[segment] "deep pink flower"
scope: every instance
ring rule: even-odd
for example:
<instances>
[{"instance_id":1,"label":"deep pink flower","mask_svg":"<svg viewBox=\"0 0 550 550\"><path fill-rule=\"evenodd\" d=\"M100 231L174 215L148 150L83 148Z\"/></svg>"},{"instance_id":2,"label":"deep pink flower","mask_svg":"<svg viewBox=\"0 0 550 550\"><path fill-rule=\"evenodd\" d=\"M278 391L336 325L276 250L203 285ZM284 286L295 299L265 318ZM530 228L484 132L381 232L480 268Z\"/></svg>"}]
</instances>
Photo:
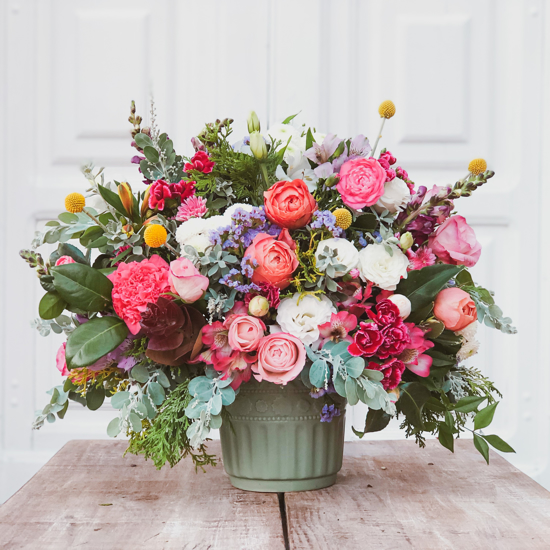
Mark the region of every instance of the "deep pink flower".
<instances>
[{"instance_id":1,"label":"deep pink flower","mask_svg":"<svg viewBox=\"0 0 550 550\"><path fill-rule=\"evenodd\" d=\"M370 158L367 159L360 157L346 161L342 166L340 172L340 179L336 187L342 198L344 204L358 210L375 204L384 194L384 183L386 179L386 172L376 159Z\"/></svg>"},{"instance_id":2,"label":"deep pink flower","mask_svg":"<svg viewBox=\"0 0 550 550\"><path fill-rule=\"evenodd\" d=\"M400 315L399 308L392 301L385 299L377 303L376 308L376 313L371 310L368 313L369 318L373 320L380 328L382 328L388 325L392 325L400 320Z\"/></svg>"},{"instance_id":3,"label":"deep pink flower","mask_svg":"<svg viewBox=\"0 0 550 550\"><path fill-rule=\"evenodd\" d=\"M376 323L368 323L360 322L360 329L355 333L353 341L348 348L349 353L354 356L371 356L375 355L382 344L384 340L384 336L380 331Z\"/></svg>"},{"instance_id":4,"label":"deep pink flower","mask_svg":"<svg viewBox=\"0 0 550 550\"><path fill-rule=\"evenodd\" d=\"M169 183L163 180L156 180L151 186L149 190L149 208L153 210L163 211L166 205L165 201L169 199L173 199L181 201L193 195L195 191L194 187L195 183L194 181L186 181L182 180L176 183Z\"/></svg>"},{"instance_id":5,"label":"deep pink flower","mask_svg":"<svg viewBox=\"0 0 550 550\"><path fill-rule=\"evenodd\" d=\"M258 295L265 297L268 301L271 308L278 308L280 301L280 289L271 284L266 282L256 283L256 285L261 289L258 291L253 291L246 294L245 297L244 303L247 308L252 298Z\"/></svg>"},{"instance_id":6,"label":"deep pink flower","mask_svg":"<svg viewBox=\"0 0 550 550\"><path fill-rule=\"evenodd\" d=\"M481 254L481 245L477 240L474 230L468 225L464 217L459 215L455 215L445 220L429 238L429 246L440 260L447 264L456 265L464 265L468 267L474 266L477 262Z\"/></svg>"},{"instance_id":7,"label":"deep pink flower","mask_svg":"<svg viewBox=\"0 0 550 550\"><path fill-rule=\"evenodd\" d=\"M56 367L60 372L62 376L67 376L69 373L66 362L66 341L60 347L56 355Z\"/></svg>"},{"instance_id":8,"label":"deep pink flower","mask_svg":"<svg viewBox=\"0 0 550 550\"><path fill-rule=\"evenodd\" d=\"M394 389L399 385L403 373L406 367L402 361L396 358L393 358L381 365L374 362L369 362L368 369L381 371L385 376L381 382L386 391Z\"/></svg>"},{"instance_id":9,"label":"deep pink flower","mask_svg":"<svg viewBox=\"0 0 550 550\"><path fill-rule=\"evenodd\" d=\"M406 253L409 259L409 265L408 270L418 270L428 266L434 265L436 261L436 257L428 246L424 246L419 248L415 253L410 249L407 250Z\"/></svg>"},{"instance_id":10,"label":"deep pink flower","mask_svg":"<svg viewBox=\"0 0 550 550\"><path fill-rule=\"evenodd\" d=\"M433 347L435 343L426 339L424 330L414 325L414 323L405 323L408 329L411 342L401 354L398 358L403 361L408 369L419 376L426 377L430 374L430 369L433 361L432 357L428 356L424 352Z\"/></svg>"},{"instance_id":11,"label":"deep pink flower","mask_svg":"<svg viewBox=\"0 0 550 550\"><path fill-rule=\"evenodd\" d=\"M182 222L186 221L192 218L202 218L209 211L206 207L207 200L202 197L193 196L186 199L178 208L176 216L176 220Z\"/></svg>"},{"instance_id":12,"label":"deep pink flower","mask_svg":"<svg viewBox=\"0 0 550 550\"><path fill-rule=\"evenodd\" d=\"M206 174L212 172L213 166L216 164L210 160L207 152L199 151L191 158L190 162L185 164L184 168L186 172L191 170L195 170Z\"/></svg>"},{"instance_id":13,"label":"deep pink flower","mask_svg":"<svg viewBox=\"0 0 550 550\"><path fill-rule=\"evenodd\" d=\"M391 356L396 356L403 352L407 345L410 344L410 338L408 330L401 318L396 322L381 329L381 332L383 336L383 341L377 351L377 356L381 359L385 359Z\"/></svg>"},{"instance_id":14,"label":"deep pink flower","mask_svg":"<svg viewBox=\"0 0 550 550\"><path fill-rule=\"evenodd\" d=\"M348 334L357 327L357 318L356 316L345 311L339 311L341 312L331 314L331 319L330 321L319 326L320 336L324 339L323 344L327 341L331 340L337 342L344 340L353 341L353 338Z\"/></svg>"},{"instance_id":15,"label":"deep pink flower","mask_svg":"<svg viewBox=\"0 0 550 550\"><path fill-rule=\"evenodd\" d=\"M73 263L76 263L74 259L71 257L67 255L63 256L62 256L56 261L55 266L65 265Z\"/></svg>"},{"instance_id":16,"label":"deep pink flower","mask_svg":"<svg viewBox=\"0 0 550 550\"><path fill-rule=\"evenodd\" d=\"M137 334L140 330L141 315L147 308L147 303L156 303L159 297L164 293L170 292L169 264L158 255L154 255L149 259L145 259L140 262L120 263L115 272L107 276L113 284L112 296L114 309L118 316L124 320L132 334Z\"/></svg>"},{"instance_id":17,"label":"deep pink flower","mask_svg":"<svg viewBox=\"0 0 550 550\"><path fill-rule=\"evenodd\" d=\"M396 158L388 151L384 152L386 153L381 154L378 160L379 163L384 169L386 173L386 178L385 182L392 181L396 176L396 171L389 167L396 163Z\"/></svg>"}]
</instances>

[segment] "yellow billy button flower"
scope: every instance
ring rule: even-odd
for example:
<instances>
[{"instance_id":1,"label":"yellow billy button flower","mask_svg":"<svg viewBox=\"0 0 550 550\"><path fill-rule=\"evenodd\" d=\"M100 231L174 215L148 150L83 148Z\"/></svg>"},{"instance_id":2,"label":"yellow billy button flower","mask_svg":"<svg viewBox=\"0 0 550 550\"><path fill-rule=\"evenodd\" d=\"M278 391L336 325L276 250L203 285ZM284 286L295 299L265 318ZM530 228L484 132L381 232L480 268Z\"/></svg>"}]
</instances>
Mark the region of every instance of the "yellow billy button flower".
<instances>
[{"instance_id":1,"label":"yellow billy button flower","mask_svg":"<svg viewBox=\"0 0 550 550\"><path fill-rule=\"evenodd\" d=\"M118 194L121 200L123 206L129 216L131 216L133 209L133 197L132 190L129 184L125 182L121 182L118 188Z\"/></svg>"},{"instance_id":2,"label":"yellow billy button flower","mask_svg":"<svg viewBox=\"0 0 550 550\"><path fill-rule=\"evenodd\" d=\"M378 111L381 117L386 119L390 119L394 116L396 112L396 108L394 103L390 100L384 100L380 105Z\"/></svg>"},{"instance_id":3,"label":"yellow billy button flower","mask_svg":"<svg viewBox=\"0 0 550 550\"><path fill-rule=\"evenodd\" d=\"M468 171L474 175L478 175L485 172L487 169L487 162L482 158L478 158L471 160L468 166Z\"/></svg>"},{"instance_id":4,"label":"yellow billy button flower","mask_svg":"<svg viewBox=\"0 0 550 550\"><path fill-rule=\"evenodd\" d=\"M352 216L348 209L342 208L337 208L333 213L336 219L335 225L345 230L349 228L352 222Z\"/></svg>"},{"instance_id":5,"label":"yellow billy button flower","mask_svg":"<svg viewBox=\"0 0 550 550\"><path fill-rule=\"evenodd\" d=\"M73 213L78 213L82 212L82 211L85 206L85 198L82 194L74 192L66 196L65 201L65 207L68 212Z\"/></svg>"},{"instance_id":6,"label":"yellow billy button flower","mask_svg":"<svg viewBox=\"0 0 550 550\"><path fill-rule=\"evenodd\" d=\"M167 232L165 228L161 225L157 224L149 224L145 230L144 235L144 240L147 245L152 248L157 248L165 244L167 240Z\"/></svg>"}]
</instances>

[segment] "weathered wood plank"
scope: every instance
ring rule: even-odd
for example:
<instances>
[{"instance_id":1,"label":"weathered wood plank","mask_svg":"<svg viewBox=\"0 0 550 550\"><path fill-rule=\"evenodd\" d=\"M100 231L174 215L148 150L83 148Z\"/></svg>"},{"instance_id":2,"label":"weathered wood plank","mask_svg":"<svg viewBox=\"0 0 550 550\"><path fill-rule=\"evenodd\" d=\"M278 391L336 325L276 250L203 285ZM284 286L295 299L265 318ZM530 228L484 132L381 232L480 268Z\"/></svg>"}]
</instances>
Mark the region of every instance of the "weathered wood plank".
<instances>
[{"instance_id":1,"label":"weathered wood plank","mask_svg":"<svg viewBox=\"0 0 550 550\"><path fill-rule=\"evenodd\" d=\"M208 470L207 474L195 473L191 463L184 461L173 469L166 467L157 472L152 463L132 455L122 456L126 446L124 442L102 441L74 441L69 443L26 485L0 508L0 549L57 550L75 548L115 550L146 548L150 550L165 549L225 550L240 549L285 549L277 495L241 492L231 486L221 464ZM219 442L211 442L209 450L221 457Z\"/></svg>"},{"instance_id":2,"label":"weathered wood plank","mask_svg":"<svg viewBox=\"0 0 550 550\"><path fill-rule=\"evenodd\" d=\"M335 486L320 491L286 494L286 501L290 546L292 550L321 550L392 549L445 550L449 549L548 550L550 546L550 493L495 453L491 453L491 465L487 466L470 441L458 441L454 456L433 440L427 442L427 449L418 449L413 441L383 441L347 443L343 467Z\"/></svg>"}]
</instances>

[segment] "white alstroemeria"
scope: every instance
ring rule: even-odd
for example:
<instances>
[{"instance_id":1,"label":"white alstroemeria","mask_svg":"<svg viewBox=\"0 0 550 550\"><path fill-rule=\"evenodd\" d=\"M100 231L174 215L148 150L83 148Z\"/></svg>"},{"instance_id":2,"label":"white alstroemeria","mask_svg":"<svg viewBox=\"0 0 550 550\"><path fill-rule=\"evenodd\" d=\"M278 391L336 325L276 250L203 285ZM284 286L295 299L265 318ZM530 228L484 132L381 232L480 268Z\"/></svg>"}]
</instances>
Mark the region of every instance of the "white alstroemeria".
<instances>
[{"instance_id":1,"label":"white alstroemeria","mask_svg":"<svg viewBox=\"0 0 550 550\"><path fill-rule=\"evenodd\" d=\"M407 269L409 261L406 255L394 244L382 243L374 243L369 245L359 252L359 267L361 278L365 281L370 281L383 290L395 290L401 278L407 278ZM391 255L387 248L391 248Z\"/></svg>"},{"instance_id":2,"label":"white alstroemeria","mask_svg":"<svg viewBox=\"0 0 550 550\"><path fill-rule=\"evenodd\" d=\"M303 180L306 184L310 192L314 192L317 186L318 178L310 166L307 158L300 153L284 158L288 165L286 173L280 165L277 169L276 174L280 181L284 180L291 181L297 179Z\"/></svg>"}]
</instances>

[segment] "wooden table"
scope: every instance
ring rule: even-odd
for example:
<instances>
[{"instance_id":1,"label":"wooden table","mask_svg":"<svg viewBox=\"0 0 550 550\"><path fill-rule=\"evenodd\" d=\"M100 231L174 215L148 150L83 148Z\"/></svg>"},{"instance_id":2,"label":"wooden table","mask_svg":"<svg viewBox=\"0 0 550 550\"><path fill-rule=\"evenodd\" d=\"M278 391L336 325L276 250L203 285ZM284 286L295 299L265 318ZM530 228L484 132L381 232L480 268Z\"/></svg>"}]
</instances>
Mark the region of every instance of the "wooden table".
<instances>
[{"instance_id":1,"label":"wooden table","mask_svg":"<svg viewBox=\"0 0 550 550\"><path fill-rule=\"evenodd\" d=\"M550 493L495 454L491 454L491 466L487 466L470 441L459 441L454 456L431 440L423 451L409 440L347 443L344 465L336 485L324 490L283 495L245 492L232 488L221 465L204 474L196 474L189 462L157 471L151 463L131 455L122 458L126 443L110 441L74 441L69 443L26 485L0 508L0 549L60 550L79 548L94 550L124 549L267 550L302 549L306 550L405 549L431 550L458 549L511 550L550 549ZM219 454L219 443L213 441L209 448Z\"/></svg>"}]
</instances>

